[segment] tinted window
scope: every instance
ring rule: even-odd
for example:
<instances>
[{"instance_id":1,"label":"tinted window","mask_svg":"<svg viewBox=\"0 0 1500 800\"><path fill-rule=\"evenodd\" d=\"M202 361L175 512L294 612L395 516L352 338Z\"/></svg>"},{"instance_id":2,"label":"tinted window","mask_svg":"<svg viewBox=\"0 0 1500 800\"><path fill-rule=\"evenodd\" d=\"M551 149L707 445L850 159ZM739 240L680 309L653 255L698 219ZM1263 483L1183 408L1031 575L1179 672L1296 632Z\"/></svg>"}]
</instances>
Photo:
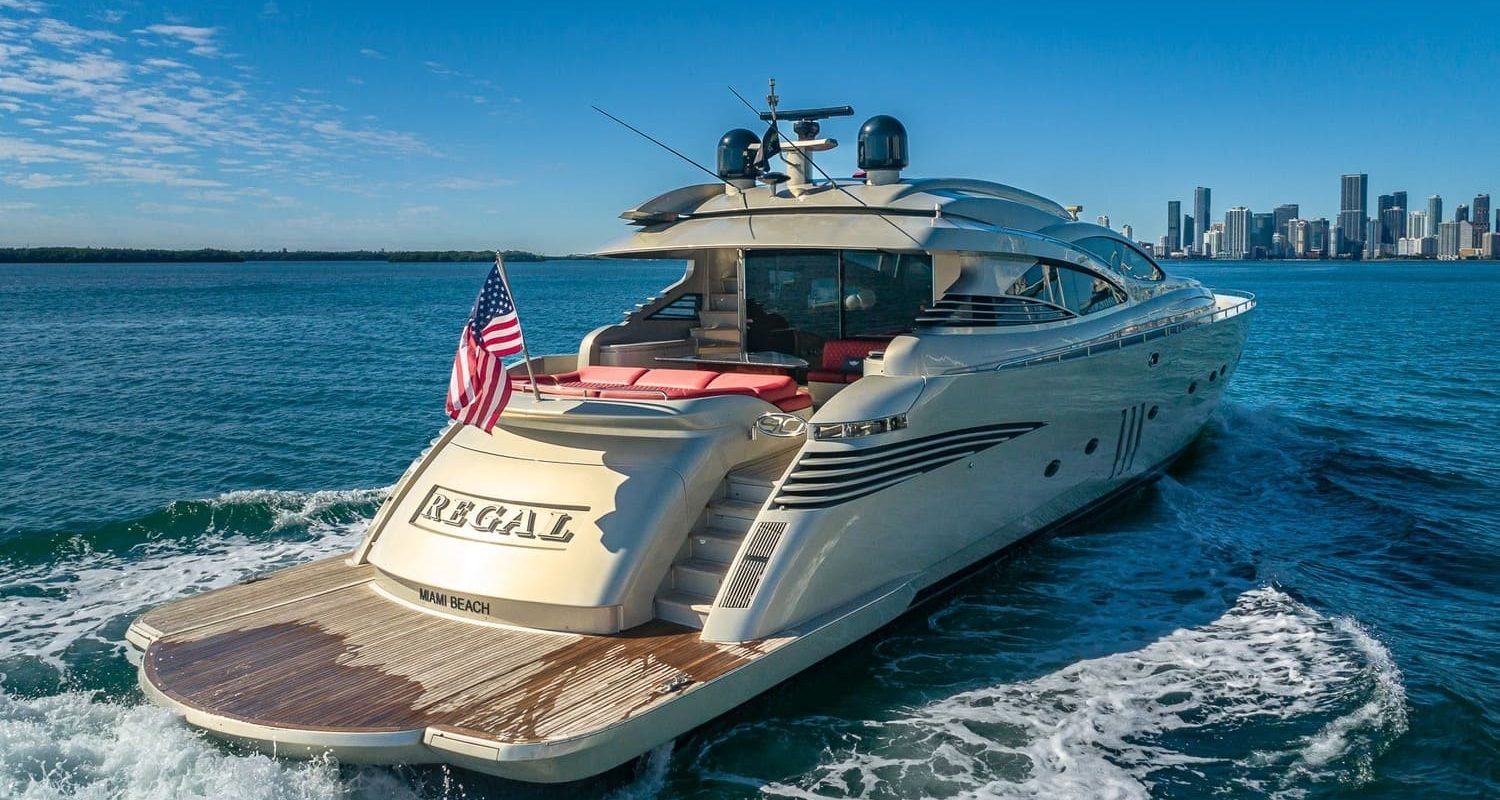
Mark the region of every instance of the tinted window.
<instances>
[{"instance_id":1,"label":"tinted window","mask_svg":"<svg viewBox=\"0 0 1500 800\"><path fill-rule=\"evenodd\" d=\"M1124 242L1106 237L1091 237L1076 241L1075 245L1094 255L1117 271L1137 279L1155 281L1164 279L1164 275L1156 264L1143 254Z\"/></svg>"},{"instance_id":2,"label":"tinted window","mask_svg":"<svg viewBox=\"0 0 1500 800\"><path fill-rule=\"evenodd\" d=\"M1040 300L1066 308L1076 314L1082 315L1095 312L1124 302L1124 294L1101 276L1059 265L1036 263L1018 277L1005 292L1009 295Z\"/></svg>"},{"instance_id":3,"label":"tinted window","mask_svg":"<svg viewBox=\"0 0 1500 800\"><path fill-rule=\"evenodd\" d=\"M894 336L911 329L914 321L932 302L932 267L929 255L864 251L844 251L842 276L843 338Z\"/></svg>"}]
</instances>

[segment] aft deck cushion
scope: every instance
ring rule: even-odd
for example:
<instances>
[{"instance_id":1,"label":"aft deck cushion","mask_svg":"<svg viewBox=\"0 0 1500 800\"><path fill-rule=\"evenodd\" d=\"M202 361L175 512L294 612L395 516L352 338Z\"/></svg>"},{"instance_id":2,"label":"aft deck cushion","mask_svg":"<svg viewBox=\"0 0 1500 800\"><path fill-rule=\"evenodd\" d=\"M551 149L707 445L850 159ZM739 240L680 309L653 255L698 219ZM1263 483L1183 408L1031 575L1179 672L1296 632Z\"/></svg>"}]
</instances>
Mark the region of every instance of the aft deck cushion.
<instances>
[{"instance_id":1,"label":"aft deck cushion","mask_svg":"<svg viewBox=\"0 0 1500 800\"><path fill-rule=\"evenodd\" d=\"M799 389L792 396L779 400L774 403L780 410L789 412L804 409L813 405L813 399L810 393L806 390Z\"/></svg>"},{"instance_id":2,"label":"aft deck cushion","mask_svg":"<svg viewBox=\"0 0 1500 800\"><path fill-rule=\"evenodd\" d=\"M843 339L824 342L821 359L821 368L808 371L808 379L814 381L837 383L851 383L862 377L864 359L872 352L888 345L884 340L864 339Z\"/></svg>"},{"instance_id":3,"label":"aft deck cushion","mask_svg":"<svg viewBox=\"0 0 1500 800\"><path fill-rule=\"evenodd\" d=\"M576 380L581 383L595 385L630 386L650 370L637 367L587 366L579 370Z\"/></svg>"},{"instance_id":4,"label":"aft deck cushion","mask_svg":"<svg viewBox=\"0 0 1500 800\"><path fill-rule=\"evenodd\" d=\"M706 388L720 373L705 370L667 369L652 369L646 371L633 382L633 386L669 389L681 389L694 390Z\"/></svg>"},{"instance_id":5,"label":"aft deck cushion","mask_svg":"<svg viewBox=\"0 0 1500 800\"><path fill-rule=\"evenodd\" d=\"M723 373L714 378L707 386L708 392L750 394L769 402L774 402L792 397L797 392L797 386L790 376L782 375L737 373Z\"/></svg>"}]
</instances>

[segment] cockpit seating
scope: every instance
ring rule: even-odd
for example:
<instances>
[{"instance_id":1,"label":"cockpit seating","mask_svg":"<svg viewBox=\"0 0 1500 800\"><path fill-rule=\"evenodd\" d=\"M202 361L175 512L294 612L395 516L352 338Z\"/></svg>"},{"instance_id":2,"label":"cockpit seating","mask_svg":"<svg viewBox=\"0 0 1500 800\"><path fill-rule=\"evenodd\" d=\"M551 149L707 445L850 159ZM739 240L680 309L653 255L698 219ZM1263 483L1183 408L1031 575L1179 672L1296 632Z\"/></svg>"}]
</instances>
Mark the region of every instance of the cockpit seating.
<instances>
[{"instance_id":1,"label":"cockpit seating","mask_svg":"<svg viewBox=\"0 0 1500 800\"><path fill-rule=\"evenodd\" d=\"M706 370L629 368L621 367L588 366L571 372L536 376L536 385L544 394L611 399L662 399L675 400L728 395L746 395L759 398L785 411L799 410L812 405L811 395L798 388L791 376L774 374L720 373ZM513 376L511 385L515 391L531 391L531 384L525 376Z\"/></svg>"}]
</instances>

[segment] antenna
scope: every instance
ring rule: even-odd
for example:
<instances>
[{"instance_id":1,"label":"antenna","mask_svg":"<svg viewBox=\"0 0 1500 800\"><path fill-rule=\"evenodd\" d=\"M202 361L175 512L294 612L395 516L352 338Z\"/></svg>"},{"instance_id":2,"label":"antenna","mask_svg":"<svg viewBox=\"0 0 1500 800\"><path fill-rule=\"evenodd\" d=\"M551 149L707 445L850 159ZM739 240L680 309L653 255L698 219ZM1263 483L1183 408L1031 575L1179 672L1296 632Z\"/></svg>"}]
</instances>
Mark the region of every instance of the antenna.
<instances>
[{"instance_id":1,"label":"antenna","mask_svg":"<svg viewBox=\"0 0 1500 800\"><path fill-rule=\"evenodd\" d=\"M597 106L590 107L624 127L653 143L702 171L712 176L717 181L737 190L733 185L713 171L693 160L682 153L647 134Z\"/></svg>"},{"instance_id":2,"label":"antenna","mask_svg":"<svg viewBox=\"0 0 1500 800\"><path fill-rule=\"evenodd\" d=\"M873 208L840 184L833 178L815 161L807 156L792 140L786 139L779 129L776 114L777 103L779 99L775 94L775 78L770 79L770 93L767 98L771 109L769 114L759 111L732 86L727 87L731 93L751 110L764 120L768 117L778 139L784 142L800 155L806 163L810 163L832 186L862 206L875 212L877 216L915 244L921 250L922 246L918 240L886 216ZM835 114L839 116L852 115L853 109L846 106L838 108ZM832 109L816 109L820 112Z\"/></svg>"}]
</instances>

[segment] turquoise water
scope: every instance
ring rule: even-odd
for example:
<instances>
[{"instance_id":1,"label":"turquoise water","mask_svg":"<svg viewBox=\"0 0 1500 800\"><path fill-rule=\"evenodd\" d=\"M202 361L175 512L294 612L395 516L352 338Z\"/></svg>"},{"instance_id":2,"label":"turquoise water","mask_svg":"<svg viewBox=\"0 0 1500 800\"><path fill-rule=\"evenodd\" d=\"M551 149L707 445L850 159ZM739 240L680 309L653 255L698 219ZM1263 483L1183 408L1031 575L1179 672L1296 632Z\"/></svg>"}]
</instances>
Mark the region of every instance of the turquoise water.
<instances>
[{"instance_id":1,"label":"turquoise water","mask_svg":"<svg viewBox=\"0 0 1500 800\"><path fill-rule=\"evenodd\" d=\"M529 787L444 768L376 769L275 761L212 743L141 700L120 642L131 617L155 603L352 546L389 485L442 423L442 398L454 342L487 265L304 264L0 266L0 615L0 797L797 797L1493 797L1500 794L1500 480L1492 442L1500 400L1500 350L1493 346L1500 267L1430 263L1168 265L1213 285L1259 292L1262 306L1224 406L1184 461L1159 483L1083 530L1036 543L962 588L742 708L621 769L576 786ZM581 335L676 279L675 264L514 264L511 277L534 353L572 351Z\"/></svg>"}]
</instances>

